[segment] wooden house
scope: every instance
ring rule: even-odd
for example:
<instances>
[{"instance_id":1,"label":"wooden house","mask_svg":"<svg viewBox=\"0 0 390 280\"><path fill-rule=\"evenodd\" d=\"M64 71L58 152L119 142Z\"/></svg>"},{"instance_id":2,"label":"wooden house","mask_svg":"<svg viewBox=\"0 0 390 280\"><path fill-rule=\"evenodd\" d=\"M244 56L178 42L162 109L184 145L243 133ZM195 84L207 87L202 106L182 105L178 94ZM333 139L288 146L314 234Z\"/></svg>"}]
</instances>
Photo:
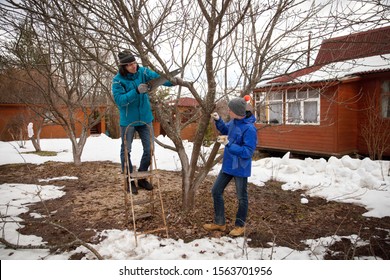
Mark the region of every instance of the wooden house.
<instances>
[{"instance_id":1,"label":"wooden house","mask_svg":"<svg viewBox=\"0 0 390 280\"><path fill-rule=\"evenodd\" d=\"M263 150L270 150L284 152L289 151L308 155L329 156L340 156L349 154L372 155L374 148L374 156L390 157L390 26L377 29L329 39L323 41L313 65L290 74L278 77L265 84L258 85L253 94L255 113L257 118L258 138L258 149Z\"/></svg>"},{"instance_id":2,"label":"wooden house","mask_svg":"<svg viewBox=\"0 0 390 280\"><path fill-rule=\"evenodd\" d=\"M46 107L42 95L37 93L29 80L32 76L26 75L23 71L15 70L11 73L2 73L0 76L0 141L23 140L27 140L27 126L31 121L33 124L34 132L36 138L39 124L42 124L42 129L40 133L40 138L66 138L68 137L63 127L50 121L51 117L51 113ZM79 109L72 111L72 118L76 119L75 125L76 137L80 136L82 128L82 123L85 118L84 113ZM106 125L105 118L102 118L100 122L89 130L89 134L98 134L106 132ZM105 106L96 107L93 112L105 112ZM36 75L35 79L43 79L42 76ZM89 113L93 111L86 109Z\"/></svg>"},{"instance_id":3,"label":"wooden house","mask_svg":"<svg viewBox=\"0 0 390 280\"><path fill-rule=\"evenodd\" d=\"M177 106L177 109L180 115L180 120L183 125L187 122L197 114L199 105L196 99L188 97L182 97L177 100L168 101L170 106ZM195 121L186 125L181 131L181 138L184 140L193 141L195 137L196 131L198 125L196 121ZM166 132L165 132L157 118L156 117L153 123L155 136L162 135L166 135Z\"/></svg>"},{"instance_id":4,"label":"wooden house","mask_svg":"<svg viewBox=\"0 0 390 280\"><path fill-rule=\"evenodd\" d=\"M27 105L19 103L8 103L0 101L0 141L23 140L27 140L27 126L31 121L34 125L35 136L36 136L37 122L45 121L38 117L31 105ZM40 133L40 139L51 138L68 138L68 137L63 127L57 124L45 122ZM106 129L105 119L103 117L98 124L91 128L89 134L96 134L105 133ZM81 122L76 122L76 137L80 136L82 127ZM84 119L84 114L80 111L74 112L73 117L80 120ZM99 108L103 111L104 111L104 108Z\"/></svg>"}]
</instances>

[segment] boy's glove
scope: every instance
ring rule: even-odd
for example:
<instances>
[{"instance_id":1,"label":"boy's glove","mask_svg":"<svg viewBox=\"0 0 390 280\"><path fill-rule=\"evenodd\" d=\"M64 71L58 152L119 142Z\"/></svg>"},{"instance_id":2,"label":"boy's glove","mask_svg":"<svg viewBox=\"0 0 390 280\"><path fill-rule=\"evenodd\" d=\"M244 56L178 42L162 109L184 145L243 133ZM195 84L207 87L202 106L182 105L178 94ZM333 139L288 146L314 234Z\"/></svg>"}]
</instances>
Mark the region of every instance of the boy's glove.
<instances>
[{"instance_id":1,"label":"boy's glove","mask_svg":"<svg viewBox=\"0 0 390 280\"><path fill-rule=\"evenodd\" d=\"M217 142L218 142L226 146L229 142L228 140L228 136L226 135L221 135L217 137Z\"/></svg>"},{"instance_id":2,"label":"boy's glove","mask_svg":"<svg viewBox=\"0 0 390 280\"><path fill-rule=\"evenodd\" d=\"M146 93L148 90L148 85L143 83L139 84L137 89L138 93Z\"/></svg>"},{"instance_id":3,"label":"boy's glove","mask_svg":"<svg viewBox=\"0 0 390 280\"><path fill-rule=\"evenodd\" d=\"M211 117L215 119L213 120L219 120L220 117L217 112L215 112L211 114Z\"/></svg>"}]
</instances>

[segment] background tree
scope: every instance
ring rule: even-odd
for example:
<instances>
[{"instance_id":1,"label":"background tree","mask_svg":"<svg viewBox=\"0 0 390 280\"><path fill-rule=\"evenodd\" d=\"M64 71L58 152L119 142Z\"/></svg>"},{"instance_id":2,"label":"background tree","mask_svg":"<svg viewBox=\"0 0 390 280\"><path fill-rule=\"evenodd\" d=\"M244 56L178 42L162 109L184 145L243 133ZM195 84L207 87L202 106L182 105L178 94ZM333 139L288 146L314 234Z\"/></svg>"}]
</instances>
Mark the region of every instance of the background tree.
<instances>
[{"instance_id":1,"label":"background tree","mask_svg":"<svg viewBox=\"0 0 390 280\"><path fill-rule=\"evenodd\" d=\"M3 46L8 50L8 65L23 71L30 76L29 82L39 96L34 96L33 102L28 101L23 93L24 103L29 104L36 114L53 123L61 125L64 129L72 143L73 158L75 164L80 164L82 151L91 128L99 122L104 113L99 106L106 104L110 91L109 85L110 77L105 70L81 49L77 45L81 41L85 48L99 56L104 56L104 52L96 45L98 41L89 41L90 37L85 34L81 21L76 18L65 2L56 6L56 10L67 20L68 24L64 25L40 11L49 12L44 2L39 1L39 5L33 6L37 11L24 10L25 14L22 18L7 17L8 26L13 29L14 39ZM40 111L36 109L37 97L40 101ZM76 129L81 126L81 134L76 136ZM77 42L71 39L75 36L78 38ZM71 25L77 20L77 26ZM41 79L34 79L37 75Z\"/></svg>"}]
</instances>

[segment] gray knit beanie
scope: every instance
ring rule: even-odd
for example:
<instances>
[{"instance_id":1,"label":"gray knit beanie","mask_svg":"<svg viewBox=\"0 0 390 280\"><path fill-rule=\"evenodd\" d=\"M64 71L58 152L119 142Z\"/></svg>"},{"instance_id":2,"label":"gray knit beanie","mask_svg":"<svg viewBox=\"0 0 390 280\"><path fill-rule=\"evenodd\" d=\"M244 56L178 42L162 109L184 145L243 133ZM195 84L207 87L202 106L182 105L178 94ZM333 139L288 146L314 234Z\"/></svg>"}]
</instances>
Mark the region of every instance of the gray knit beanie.
<instances>
[{"instance_id":1,"label":"gray knit beanie","mask_svg":"<svg viewBox=\"0 0 390 280\"><path fill-rule=\"evenodd\" d=\"M122 52L119 52L118 56L120 64L118 65L126 65L130 63L135 61L135 59L134 55L130 53L131 52L126 50Z\"/></svg>"},{"instance_id":2,"label":"gray knit beanie","mask_svg":"<svg viewBox=\"0 0 390 280\"><path fill-rule=\"evenodd\" d=\"M246 102L243 98L233 98L228 104L229 109L233 112L238 116L245 116L246 114L246 107L247 103Z\"/></svg>"}]
</instances>

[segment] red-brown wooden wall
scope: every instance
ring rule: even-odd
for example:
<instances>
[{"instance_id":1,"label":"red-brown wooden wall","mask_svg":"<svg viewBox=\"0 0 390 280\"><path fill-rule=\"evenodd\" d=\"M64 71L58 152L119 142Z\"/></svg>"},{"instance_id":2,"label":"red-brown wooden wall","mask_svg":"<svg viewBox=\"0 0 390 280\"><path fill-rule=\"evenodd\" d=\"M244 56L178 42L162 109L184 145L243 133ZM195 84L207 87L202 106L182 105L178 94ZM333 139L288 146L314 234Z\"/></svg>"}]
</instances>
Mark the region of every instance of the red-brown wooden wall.
<instances>
[{"instance_id":1,"label":"red-brown wooden wall","mask_svg":"<svg viewBox=\"0 0 390 280\"><path fill-rule=\"evenodd\" d=\"M375 94L379 104L381 82L382 83L386 78L389 79L388 75L381 78L372 77L365 79L358 78L329 86L321 93L320 108L320 125L276 125L266 126L262 124L256 124L258 131L258 148L281 151L290 151L308 154L323 155L334 155L339 156L347 154L358 153L367 155L367 147L360 133L360 128L365 122L363 111L365 105L364 101L367 94ZM390 150L383 155L390 156Z\"/></svg>"},{"instance_id":2,"label":"red-brown wooden wall","mask_svg":"<svg viewBox=\"0 0 390 280\"><path fill-rule=\"evenodd\" d=\"M30 122L34 122L34 117L35 113L25 105L11 104L1 104L0 109L0 141L9 141L14 140L8 132L7 129L7 125L13 118L17 117L21 117L25 122L22 128L25 130L25 135L27 135L27 124ZM40 134L40 138L68 138L68 137L64 129L59 125L56 125L45 125L42 129ZM104 117L102 118L100 124L100 128L102 134L106 130ZM76 123L76 136L78 137L81 133L81 129L82 127L80 123ZM83 116L83 112L79 112L75 114L75 118L81 120ZM34 132L36 133L37 128L34 124ZM26 136L25 140L27 140L27 136ZM17 140L22 140L20 139L14 139Z\"/></svg>"}]
</instances>

